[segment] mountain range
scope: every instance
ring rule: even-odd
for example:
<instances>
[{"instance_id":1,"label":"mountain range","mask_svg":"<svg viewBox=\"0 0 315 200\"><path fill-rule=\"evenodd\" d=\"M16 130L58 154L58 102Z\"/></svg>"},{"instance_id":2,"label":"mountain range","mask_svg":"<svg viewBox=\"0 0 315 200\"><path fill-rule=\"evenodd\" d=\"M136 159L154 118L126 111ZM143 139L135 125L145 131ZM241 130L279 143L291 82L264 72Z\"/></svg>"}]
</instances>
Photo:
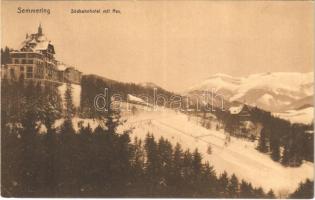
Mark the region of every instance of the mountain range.
<instances>
[{"instance_id":1,"label":"mountain range","mask_svg":"<svg viewBox=\"0 0 315 200\"><path fill-rule=\"evenodd\" d=\"M313 92L314 88L313 85L314 81L313 72L306 73L290 72L276 72L272 73L266 73L254 74L244 77L235 77L225 74L215 74L203 81L189 88L185 93L188 94L201 94L206 91L210 92L213 91L224 96L224 99L230 102L240 102L259 107L265 110L276 112L281 112L289 110L296 110L308 107L313 107Z\"/></svg>"}]
</instances>

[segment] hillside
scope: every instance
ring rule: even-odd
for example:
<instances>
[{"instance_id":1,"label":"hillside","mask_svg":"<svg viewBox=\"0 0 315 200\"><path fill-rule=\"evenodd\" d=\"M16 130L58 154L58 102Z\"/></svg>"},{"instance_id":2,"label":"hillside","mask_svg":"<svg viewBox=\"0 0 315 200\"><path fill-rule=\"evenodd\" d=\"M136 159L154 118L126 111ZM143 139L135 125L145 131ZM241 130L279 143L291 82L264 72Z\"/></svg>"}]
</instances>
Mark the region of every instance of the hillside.
<instances>
[{"instance_id":1,"label":"hillside","mask_svg":"<svg viewBox=\"0 0 315 200\"><path fill-rule=\"evenodd\" d=\"M134 113L125 111L121 113L123 118L127 120L125 124L119 128L120 132L133 127L132 137L136 137L144 139L148 133L153 134L155 138L163 137L168 140L173 144L180 143L184 148L188 148L193 151L196 147L202 154L203 160L208 162L214 166L215 171L219 174L226 171L230 174L235 173L236 176L250 182L257 187L261 186L266 192L271 188L275 191L276 195L284 196L292 192L298 187L299 183L307 178L313 179L313 163L304 161L300 167L285 167L278 162L271 160L269 155L261 153L256 150L257 142L253 142L231 136L230 141L227 140L227 136L223 129L216 130L217 121L213 119L210 130L200 126L200 119L193 117L189 117L185 114L168 109L164 109L160 108L156 111L147 111L144 105L130 104L136 107L136 111ZM73 118L74 129L79 130L78 124L82 124L86 127L89 123L93 131L99 123L97 120ZM57 129L62 123L59 119L55 125ZM211 145L211 154L206 153Z\"/></svg>"},{"instance_id":2,"label":"hillside","mask_svg":"<svg viewBox=\"0 0 315 200\"><path fill-rule=\"evenodd\" d=\"M105 89L107 89L107 95L111 97L116 94L119 98L119 100L125 102L128 98L128 94L131 94L136 97L141 97L145 101L151 104L155 103L159 105L163 105L169 108L171 98L175 93L170 92L152 83L148 84L140 84L120 82L95 75L85 75L82 77L81 86L82 87L81 94L81 100L80 104L83 115L90 117L97 113L94 112L94 100L95 96L101 94L105 95Z\"/></svg>"},{"instance_id":3,"label":"hillside","mask_svg":"<svg viewBox=\"0 0 315 200\"><path fill-rule=\"evenodd\" d=\"M183 147L192 149L198 148L202 154L204 160L208 160L214 167L217 172L221 174L224 170L230 173L234 173L239 177L251 182L254 186L261 186L266 190L271 188L278 193L282 193L291 192L298 187L299 182L307 178L313 178L313 163L306 162L301 166L297 168L288 168L281 165L280 163L272 161L268 155L260 153L255 149L258 144L245 140L236 138L232 136L229 143L225 146L226 136L223 130L215 130L215 120L211 130L201 127L196 119L188 118L186 115L167 109L154 112L146 112L141 110L135 115L124 116L128 119L125 127L134 127L133 136L144 138L147 133L153 133L156 138L163 136L172 142L173 144L180 143ZM207 154L207 149L210 144L212 151L211 155Z\"/></svg>"}]
</instances>

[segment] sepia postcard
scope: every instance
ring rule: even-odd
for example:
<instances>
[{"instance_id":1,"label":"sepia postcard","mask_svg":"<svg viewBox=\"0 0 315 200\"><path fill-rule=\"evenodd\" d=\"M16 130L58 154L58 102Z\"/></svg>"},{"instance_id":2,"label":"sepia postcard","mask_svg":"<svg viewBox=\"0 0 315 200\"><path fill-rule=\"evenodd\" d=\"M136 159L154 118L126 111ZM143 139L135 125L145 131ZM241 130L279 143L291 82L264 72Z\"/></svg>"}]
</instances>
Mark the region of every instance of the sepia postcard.
<instances>
[{"instance_id":1,"label":"sepia postcard","mask_svg":"<svg viewBox=\"0 0 315 200\"><path fill-rule=\"evenodd\" d=\"M84 1L56 1L8 0L1 2L1 197L6 198L45 198L191 198L310 199L314 197L314 1L228 1L187 0L169 1L164 0Z\"/></svg>"}]
</instances>

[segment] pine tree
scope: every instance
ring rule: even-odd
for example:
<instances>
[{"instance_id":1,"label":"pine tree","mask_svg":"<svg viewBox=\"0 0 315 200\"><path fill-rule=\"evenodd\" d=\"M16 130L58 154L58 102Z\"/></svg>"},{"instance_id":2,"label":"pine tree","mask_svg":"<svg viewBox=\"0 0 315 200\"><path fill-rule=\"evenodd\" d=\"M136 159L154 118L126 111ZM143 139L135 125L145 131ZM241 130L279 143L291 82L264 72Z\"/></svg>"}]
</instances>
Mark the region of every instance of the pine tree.
<instances>
[{"instance_id":1,"label":"pine tree","mask_svg":"<svg viewBox=\"0 0 315 200\"><path fill-rule=\"evenodd\" d=\"M73 130L72 117L74 116L75 112L75 108L73 102L72 92L72 88L71 83L67 83L66 88L65 95L64 93L65 107L65 120L62 129L63 129L62 132L64 132L66 134L70 134L75 132L74 128Z\"/></svg>"},{"instance_id":2,"label":"pine tree","mask_svg":"<svg viewBox=\"0 0 315 200\"><path fill-rule=\"evenodd\" d=\"M276 136L274 132L272 132L270 138L270 144L271 158L275 161L279 161L280 159L280 139L277 135Z\"/></svg>"},{"instance_id":3,"label":"pine tree","mask_svg":"<svg viewBox=\"0 0 315 200\"><path fill-rule=\"evenodd\" d=\"M66 86L66 90L64 95L65 103L65 116L66 120L68 120L72 119L72 118L75 114L75 108L73 102L72 88L71 83L67 83Z\"/></svg>"},{"instance_id":4,"label":"pine tree","mask_svg":"<svg viewBox=\"0 0 315 200\"><path fill-rule=\"evenodd\" d=\"M267 198L273 199L274 197L275 199L275 195L272 189L271 188L267 194Z\"/></svg>"},{"instance_id":5,"label":"pine tree","mask_svg":"<svg viewBox=\"0 0 315 200\"><path fill-rule=\"evenodd\" d=\"M39 99L35 90L35 87L33 82L29 82L25 90L25 100L23 103L23 109L21 110L22 116L21 122L26 134L30 135L34 135L39 132L38 131L37 123L39 119L40 108L39 103Z\"/></svg>"},{"instance_id":6,"label":"pine tree","mask_svg":"<svg viewBox=\"0 0 315 200\"><path fill-rule=\"evenodd\" d=\"M240 198L254 198L252 185L251 184L246 182L247 181L242 180L240 186Z\"/></svg>"},{"instance_id":7,"label":"pine tree","mask_svg":"<svg viewBox=\"0 0 315 200\"><path fill-rule=\"evenodd\" d=\"M178 143L177 143L174 149L173 158L173 167L174 173L178 173L179 177L181 175L180 171L182 167L183 157L183 151L180 144Z\"/></svg>"},{"instance_id":8,"label":"pine tree","mask_svg":"<svg viewBox=\"0 0 315 200\"><path fill-rule=\"evenodd\" d=\"M43 122L47 129L47 133L50 134L52 131L53 125L55 121L56 120L60 118L62 114L61 97L60 97L56 86L47 83L45 87L43 92L41 92L39 97L40 105L39 105L41 110L40 114L40 118L42 122ZM40 91L42 87L43 86L39 85L37 87L37 91Z\"/></svg>"},{"instance_id":9,"label":"pine tree","mask_svg":"<svg viewBox=\"0 0 315 200\"><path fill-rule=\"evenodd\" d=\"M172 153L173 155L172 147L171 143L167 140L162 137L161 137L158 143L158 153L159 157L162 176L166 179L168 179L169 178L172 165Z\"/></svg>"},{"instance_id":10,"label":"pine tree","mask_svg":"<svg viewBox=\"0 0 315 200\"><path fill-rule=\"evenodd\" d=\"M294 193L290 195L290 198L299 199L310 199L314 197L314 182L308 179L304 182L300 183L300 184L298 188Z\"/></svg>"},{"instance_id":11,"label":"pine tree","mask_svg":"<svg viewBox=\"0 0 315 200\"><path fill-rule=\"evenodd\" d=\"M238 197L239 189L239 182L236 176L235 175L234 173L231 177L231 178L229 182L228 189L229 197L233 198L237 198Z\"/></svg>"},{"instance_id":12,"label":"pine tree","mask_svg":"<svg viewBox=\"0 0 315 200\"><path fill-rule=\"evenodd\" d=\"M159 180L159 168L160 162L158 154L158 149L157 144L155 140L153 135L148 134L146 137L145 141L145 145L144 145L147 159L145 168L147 181L148 185L147 185L149 193L154 193L154 190L158 184Z\"/></svg>"},{"instance_id":13,"label":"pine tree","mask_svg":"<svg viewBox=\"0 0 315 200\"><path fill-rule=\"evenodd\" d=\"M260 152L265 153L269 150L268 149L266 138L266 128L263 128L260 133L259 141L258 142L258 146L257 148Z\"/></svg>"},{"instance_id":14,"label":"pine tree","mask_svg":"<svg viewBox=\"0 0 315 200\"><path fill-rule=\"evenodd\" d=\"M107 130L108 132L113 134L117 132L116 129L117 131L118 126L123 124L126 121L121 121L121 118L120 111L112 108L113 107L109 106L108 110L105 114L105 125L107 128ZM130 131L129 129L128 131Z\"/></svg>"},{"instance_id":15,"label":"pine tree","mask_svg":"<svg viewBox=\"0 0 315 200\"><path fill-rule=\"evenodd\" d=\"M178 143L177 143L174 149L173 154L172 164L169 181L170 181L170 186L173 187L172 191L174 195L180 195L181 193L182 186L183 182L183 176L182 178L183 170L183 158L184 154L180 144Z\"/></svg>"},{"instance_id":16,"label":"pine tree","mask_svg":"<svg viewBox=\"0 0 315 200\"><path fill-rule=\"evenodd\" d=\"M4 50L1 48L1 65L4 65L10 63L10 51L8 47L6 46Z\"/></svg>"},{"instance_id":17,"label":"pine tree","mask_svg":"<svg viewBox=\"0 0 315 200\"><path fill-rule=\"evenodd\" d=\"M190 151L188 150L187 149L184 153L183 160L183 180L185 184L183 187L183 196L188 196L186 195L191 194L194 186L194 181L195 179L193 165L193 157Z\"/></svg>"},{"instance_id":18,"label":"pine tree","mask_svg":"<svg viewBox=\"0 0 315 200\"><path fill-rule=\"evenodd\" d=\"M304 160L304 155L305 149L304 144L306 143L306 139L304 129L302 125L297 124L293 124L292 127L292 140L295 142L292 142L292 144L290 148L290 166L295 166L293 167L300 166L302 163L303 158Z\"/></svg>"},{"instance_id":19,"label":"pine tree","mask_svg":"<svg viewBox=\"0 0 315 200\"><path fill-rule=\"evenodd\" d=\"M195 149L195 150L192 155L192 173L193 171L192 177L192 181L195 182L191 186L194 192L194 196L192 197L200 197L203 185L202 178L203 166L202 161L202 157L198 150L199 149Z\"/></svg>"},{"instance_id":20,"label":"pine tree","mask_svg":"<svg viewBox=\"0 0 315 200\"><path fill-rule=\"evenodd\" d=\"M26 105L29 106L32 102L32 106L36 104L36 99L37 94L32 91L34 93L30 94L27 94L26 91L24 80L25 79L21 78L17 81L10 81L10 87L9 98L7 103L5 107L9 107L9 120L14 123L20 122L26 107ZM27 99L30 100L29 102L26 102L26 96L27 97L29 97ZM34 87L33 82L30 83L32 86L29 87ZM29 99L33 98L35 101L31 102L31 100ZM31 88L27 88L28 90Z\"/></svg>"},{"instance_id":21,"label":"pine tree","mask_svg":"<svg viewBox=\"0 0 315 200\"><path fill-rule=\"evenodd\" d=\"M199 149L195 149L195 151L194 151L192 156L193 156L192 164L193 166L194 173L195 175L199 175L201 173L202 165L202 157L198 150Z\"/></svg>"},{"instance_id":22,"label":"pine tree","mask_svg":"<svg viewBox=\"0 0 315 200\"><path fill-rule=\"evenodd\" d=\"M131 165L133 173L132 174L132 180L135 185L135 186L142 187L143 185L144 175L143 171L145 164L145 153L143 149L142 140L135 137L134 141L133 150L133 158L131 161Z\"/></svg>"},{"instance_id":23,"label":"pine tree","mask_svg":"<svg viewBox=\"0 0 315 200\"><path fill-rule=\"evenodd\" d=\"M220 195L223 197L227 197L228 191L228 189L229 179L226 171L224 171L220 176L218 180Z\"/></svg>"},{"instance_id":24,"label":"pine tree","mask_svg":"<svg viewBox=\"0 0 315 200\"><path fill-rule=\"evenodd\" d=\"M203 166L201 190L203 195L205 195L202 197L207 197L207 198L212 197L216 197L218 196L217 192L218 194L217 187L218 189L217 181L218 183L215 171L212 165L211 167L208 161Z\"/></svg>"},{"instance_id":25,"label":"pine tree","mask_svg":"<svg viewBox=\"0 0 315 200\"><path fill-rule=\"evenodd\" d=\"M256 188L255 187L253 191L255 198L265 198L265 195L263 189L260 187Z\"/></svg>"},{"instance_id":26,"label":"pine tree","mask_svg":"<svg viewBox=\"0 0 315 200\"><path fill-rule=\"evenodd\" d=\"M290 146L289 142L287 142L284 147L283 154L281 159L281 163L286 166L289 165L290 161L290 156L291 158L290 153Z\"/></svg>"}]
</instances>

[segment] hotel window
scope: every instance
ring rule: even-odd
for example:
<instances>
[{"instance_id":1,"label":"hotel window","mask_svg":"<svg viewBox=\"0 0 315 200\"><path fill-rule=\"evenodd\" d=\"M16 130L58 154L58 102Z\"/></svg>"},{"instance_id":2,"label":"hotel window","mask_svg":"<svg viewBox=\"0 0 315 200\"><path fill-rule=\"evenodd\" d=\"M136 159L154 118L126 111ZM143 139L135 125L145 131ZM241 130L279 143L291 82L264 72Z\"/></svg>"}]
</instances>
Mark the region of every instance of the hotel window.
<instances>
[{"instance_id":1,"label":"hotel window","mask_svg":"<svg viewBox=\"0 0 315 200\"><path fill-rule=\"evenodd\" d=\"M28 59L28 64L33 64L33 60L31 58L29 61Z\"/></svg>"},{"instance_id":2,"label":"hotel window","mask_svg":"<svg viewBox=\"0 0 315 200\"><path fill-rule=\"evenodd\" d=\"M22 53L24 54L16 54L16 58L26 58L26 54Z\"/></svg>"},{"instance_id":3,"label":"hotel window","mask_svg":"<svg viewBox=\"0 0 315 200\"><path fill-rule=\"evenodd\" d=\"M33 67L31 66L27 66L26 78L33 78Z\"/></svg>"},{"instance_id":4,"label":"hotel window","mask_svg":"<svg viewBox=\"0 0 315 200\"><path fill-rule=\"evenodd\" d=\"M26 64L26 60L24 59L22 59L22 64Z\"/></svg>"},{"instance_id":5,"label":"hotel window","mask_svg":"<svg viewBox=\"0 0 315 200\"><path fill-rule=\"evenodd\" d=\"M23 72L24 72L24 66L20 66L20 71Z\"/></svg>"},{"instance_id":6,"label":"hotel window","mask_svg":"<svg viewBox=\"0 0 315 200\"><path fill-rule=\"evenodd\" d=\"M14 62L15 64L19 64L19 59L15 59Z\"/></svg>"},{"instance_id":7,"label":"hotel window","mask_svg":"<svg viewBox=\"0 0 315 200\"><path fill-rule=\"evenodd\" d=\"M25 58L25 54L13 54L15 53L11 54L10 53L11 57L16 58Z\"/></svg>"},{"instance_id":8,"label":"hotel window","mask_svg":"<svg viewBox=\"0 0 315 200\"><path fill-rule=\"evenodd\" d=\"M15 73L13 68L11 68L10 71L10 76L13 78L15 78Z\"/></svg>"}]
</instances>

